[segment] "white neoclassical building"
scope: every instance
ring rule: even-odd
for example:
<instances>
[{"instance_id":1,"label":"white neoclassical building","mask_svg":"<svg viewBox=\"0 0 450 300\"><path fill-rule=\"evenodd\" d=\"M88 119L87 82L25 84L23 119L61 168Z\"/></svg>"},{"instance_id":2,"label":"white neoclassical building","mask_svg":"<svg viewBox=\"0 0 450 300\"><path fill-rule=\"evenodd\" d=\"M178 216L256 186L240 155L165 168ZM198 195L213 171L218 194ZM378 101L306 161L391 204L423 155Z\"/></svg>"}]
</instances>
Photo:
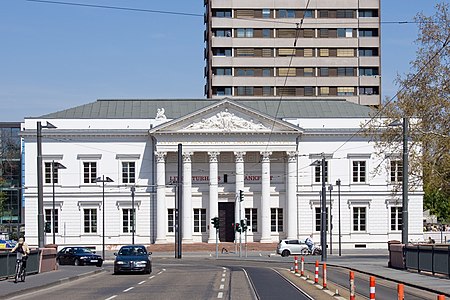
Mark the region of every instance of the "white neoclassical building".
<instances>
[{"instance_id":1,"label":"white neoclassical building","mask_svg":"<svg viewBox=\"0 0 450 300\"><path fill-rule=\"evenodd\" d=\"M55 129L42 129L43 199L45 221L49 223L54 215L56 244L78 244L102 246L103 231L108 249L132 242L133 219L135 219L135 243L174 243L178 165L182 168L182 203L180 208L183 243L215 243L215 231L211 223L211 218L220 217L219 237L222 242L235 240L233 224L244 218L248 225L247 240L257 242L275 242L283 238L301 238L313 233L318 242L320 234L321 168L311 164L325 157L326 200L328 216L328 240L337 249L339 227L344 248L366 247L371 248L385 247L388 240L401 239L401 195L392 195L393 185L401 176L401 159L395 154L376 155L371 140L359 133L361 124L369 119L370 108L341 100L324 100L308 101L287 99L252 101L223 99L219 100L102 100L35 118L26 118L22 126L24 161L24 184L26 239L32 245L37 245L37 153L36 134L37 122L54 124ZM422 190L416 190L409 193L409 238L422 238ZM52 243L53 229L51 225L45 232L45 243ZM58 169L52 179L51 164L58 162L66 169ZM95 183L97 177L109 178L114 182ZM182 161L178 164L178 145L182 144ZM373 172L381 163L383 172ZM237 199L243 190L243 202Z\"/></svg>"}]
</instances>

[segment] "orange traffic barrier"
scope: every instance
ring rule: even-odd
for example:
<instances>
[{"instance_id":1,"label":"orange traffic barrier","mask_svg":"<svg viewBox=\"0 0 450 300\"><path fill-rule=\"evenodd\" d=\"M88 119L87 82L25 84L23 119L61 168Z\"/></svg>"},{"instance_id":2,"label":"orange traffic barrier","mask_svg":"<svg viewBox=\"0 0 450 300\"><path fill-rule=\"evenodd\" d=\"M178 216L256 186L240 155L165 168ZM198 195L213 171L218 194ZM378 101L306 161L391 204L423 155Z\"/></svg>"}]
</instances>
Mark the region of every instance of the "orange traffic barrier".
<instances>
[{"instance_id":1,"label":"orange traffic barrier","mask_svg":"<svg viewBox=\"0 0 450 300\"><path fill-rule=\"evenodd\" d=\"M349 275L350 291L350 300L355 300L355 289L354 276L354 272L352 271L350 271Z\"/></svg>"},{"instance_id":2,"label":"orange traffic barrier","mask_svg":"<svg viewBox=\"0 0 450 300\"><path fill-rule=\"evenodd\" d=\"M326 263L323 263L323 289L326 289L327 287L327 278Z\"/></svg>"},{"instance_id":3,"label":"orange traffic barrier","mask_svg":"<svg viewBox=\"0 0 450 300\"><path fill-rule=\"evenodd\" d=\"M369 299L371 300L375 300L375 278L374 276L370 276L370 295Z\"/></svg>"},{"instance_id":4,"label":"orange traffic barrier","mask_svg":"<svg viewBox=\"0 0 450 300\"><path fill-rule=\"evenodd\" d=\"M317 284L319 283L319 278L318 280L319 272L319 264L318 260L316 260L315 267L315 274L314 283Z\"/></svg>"},{"instance_id":5,"label":"orange traffic barrier","mask_svg":"<svg viewBox=\"0 0 450 300\"><path fill-rule=\"evenodd\" d=\"M445 300L445 295L438 295L437 298L437 300Z\"/></svg>"},{"instance_id":6,"label":"orange traffic barrier","mask_svg":"<svg viewBox=\"0 0 450 300\"><path fill-rule=\"evenodd\" d=\"M301 275L303 278L304 274L304 258L302 255L301 260Z\"/></svg>"},{"instance_id":7,"label":"orange traffic barrier","mask_svg":"<svg viewBox=\"0 0 450 300\"><path fill-rule=\"evenodd\" d=\"M404 300L404 285L402 284L398 284L397 286L398 296L398 300Z\"/></svg>"},{"instance_id":8,"label":"orange traffic barrier","mask_svg":"<svg viewBox=\"0 0 450 300\"><path fill-rule=\"evenodd\" d=\"M296 255L294 258L294 273L297 274L298 274L298 258Z\"/></svg>"}]
</instances>

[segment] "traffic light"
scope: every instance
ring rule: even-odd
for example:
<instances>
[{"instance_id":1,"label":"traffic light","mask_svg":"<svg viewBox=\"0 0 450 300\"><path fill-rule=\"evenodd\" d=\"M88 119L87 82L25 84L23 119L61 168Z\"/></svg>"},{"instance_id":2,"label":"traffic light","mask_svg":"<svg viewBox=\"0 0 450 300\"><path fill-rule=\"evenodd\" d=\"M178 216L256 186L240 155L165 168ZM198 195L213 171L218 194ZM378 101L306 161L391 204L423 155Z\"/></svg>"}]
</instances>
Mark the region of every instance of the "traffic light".
<instances>
[{"instance_id":1,"label":"traffic light","mask_svg":"<svg viewBox=\"0 0 450 300\"><path fill-rule=\"evenodd\" d=\"M51 222L47 221L46 223L45 221L45 225L44 227L45 233L51 233Z\"/></svg>"},{"instance_id":2,"label":"traffic light","mask_svg":"<svg viewBox=\"0 0 450 300\"><path fill-rule=\"evenodd\" d=\"M241 232L241 228L240 223L235 223L235 231L237 232Z\"/></svg>"},{"instance_id":3,"label":"traffic light","mask_svg":"<svg viewBox=\"0 0 450 300\"><path fill-rule=\"evenodd\" d=\"M212 223L215 229L216 227L216 229L220 228L219 219L218 217L215 217L211 219L212 221Z\"/></svg>"},{"instance_id":4,"label":"traffic light","mask_svg":"<svg viewBox=\"0 0 450 300\"><path fill-rule=\"evenodd\" d=\"M239 190L239 200L240 202L244 201L244 194L243 190Z\"/></svg>"},{"instance_id":5,"label":"traffic light","mask_svg":"<svg viewBox=\"0 0 450 300\"><path fill-rule=\"evenodd\" d=\"M240 225L242 232L246 232L247 230L247 221L248 220L244 219L240 221Z\"/></svg>"}]
</instances>

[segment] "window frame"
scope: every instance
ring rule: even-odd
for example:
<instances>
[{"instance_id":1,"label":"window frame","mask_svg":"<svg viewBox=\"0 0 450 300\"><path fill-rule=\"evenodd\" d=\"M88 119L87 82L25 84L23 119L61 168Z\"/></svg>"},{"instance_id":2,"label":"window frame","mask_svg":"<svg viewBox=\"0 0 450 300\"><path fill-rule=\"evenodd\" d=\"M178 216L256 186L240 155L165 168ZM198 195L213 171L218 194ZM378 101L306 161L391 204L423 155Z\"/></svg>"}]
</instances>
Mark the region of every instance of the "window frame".
<instances>
[{"instance_id":1,"label":"window frame","mask_svg":"<svg viewBox=\"0 0 450 300\"><path fill-rule=\"evenodd\" d=\"M253 233L258 232L258 209L256 208L245 208L245 217L247 224L248 231Z\"/></svg>"},{"instance_id":2,"label":"window frame","mask_svg":"<svg viewBox=\"0 0 450 300\"><path fill-rule=\"evenodd\" d=\"M283 208L276 207L278 208L270 208L271 212L271 232L276 232L281 233L279 232L284 232L284 212Z\"/></svg>"},{"instance_id":3,"label":"window frame","mask_svg":"<svg viewBox=\"0 0 450 300\"><path fill-rule=\"evenodd\" d=\"M193 232L196 233L206 233L207 228L206 215L206 209L204 208L194 208L193 211Z\"/></svg>"},{"instance_id":4,"label":"window frame","mask_svg":"<svg viewBox=\"0 0 450 300\"><path fill-rule=\"evenodd\" d=\"M356 206L352 206L351 215L352 220L351 221L351 231L355 233L364 233L368 232L368 206L362 205L354 205ZM361 217L361 211L364 210L364 218ZM355 210L357 213L358 220L355 220ZM364 228L363 229L360 227L364 226ZM363 223L360 221L363 220ZM356 228L355 230L355 226L356 224ZM356 221L357 223L354 222Z\"/></svg>"}]
</instances>

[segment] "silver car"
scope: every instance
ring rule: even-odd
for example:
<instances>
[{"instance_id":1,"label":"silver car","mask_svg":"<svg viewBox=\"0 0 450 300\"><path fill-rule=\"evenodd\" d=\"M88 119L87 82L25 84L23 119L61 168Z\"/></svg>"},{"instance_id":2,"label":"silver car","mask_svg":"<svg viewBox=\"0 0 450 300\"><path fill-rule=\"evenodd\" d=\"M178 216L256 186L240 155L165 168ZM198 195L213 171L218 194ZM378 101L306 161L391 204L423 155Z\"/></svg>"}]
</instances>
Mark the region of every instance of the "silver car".
<instances>
[{"instance_id":1,"label":"silver car","mask_svg":"<svg viewBox=\"0 0 450 300\"><path fill-rule=\"evenodd\" d=\"M308 247L303 239L283 239L278 243L277 248L277 254L281 255L282 257L286 257L290 255L307 255L309 251Z\"/></svg>"}]
</instances>

